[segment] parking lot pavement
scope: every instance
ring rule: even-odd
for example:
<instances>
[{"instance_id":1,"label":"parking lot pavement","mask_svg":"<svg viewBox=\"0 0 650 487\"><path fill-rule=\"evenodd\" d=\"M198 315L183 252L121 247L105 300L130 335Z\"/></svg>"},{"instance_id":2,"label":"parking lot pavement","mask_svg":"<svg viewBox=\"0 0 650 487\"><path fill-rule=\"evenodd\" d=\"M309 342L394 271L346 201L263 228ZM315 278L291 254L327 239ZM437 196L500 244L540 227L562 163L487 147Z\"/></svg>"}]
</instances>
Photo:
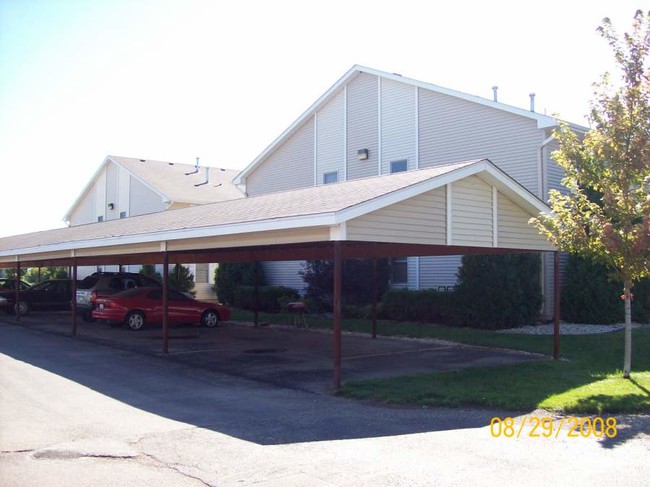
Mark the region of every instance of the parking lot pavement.
<instances>
[{"instance_id":1,"label":"parking lot pavement","mask_svg":"<svg viewBox=\"0 0 650 487\"><path fill-rule=\"evenodd\" d=\"M169 333L169 359L197 367L294 389L320 393L326 392L331 388L333 373L332 353L333 335L328 331L278 326L254 327L249 323L226 322L213 329L190 326L171 326ZM432 340L419 340L382 337L373 340L367 336L344 334L342 338L342 382L429 372L449 371L469 367L496 365L546 359L540 356L515 351L493 350L480 347L473 347ZM162 355L161 329L158 325L135 331L98 322L88 324L78 319L76 340L89 341L120 349L152 355ZM65 312L51 313L31 313L21 319L21 326L54 334L67 335L71 333L70 314ZM13 324L13 318L5 316L0 319Z\"/></svg>"},{"instance_id":2,"label":"parking lot pavement","mask_svg":"<svg viewBox=\"0 0 650 487\"><path fill-rule=\"evenodd\" d=\"M163 357L155 353L140 353L44 332L28 325L18 326L0 322L0 486L75 487L153 485L164 487L254 485L258 486L325 485L365 487L401 485L424 486L535 486L648 485L650 416L618 416L619 434L613 439L590 437L568 437L568 427L552 438L492 436L489 425L492 417L548 415L544 411L512 412L498 410L389 407L283 387L207 370Z\"/></svg>"}]
</instances>

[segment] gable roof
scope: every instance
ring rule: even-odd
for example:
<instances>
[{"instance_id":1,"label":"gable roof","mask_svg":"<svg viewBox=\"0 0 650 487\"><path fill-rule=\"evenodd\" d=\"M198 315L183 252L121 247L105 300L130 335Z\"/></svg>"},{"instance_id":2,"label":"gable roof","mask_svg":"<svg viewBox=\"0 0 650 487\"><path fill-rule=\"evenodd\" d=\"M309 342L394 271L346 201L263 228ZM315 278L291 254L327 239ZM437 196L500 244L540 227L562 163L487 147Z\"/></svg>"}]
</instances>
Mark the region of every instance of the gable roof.
<instances>
[{"instance_id":1,"label":"gable roof","mask_svg":"<svg viewBox=\"0 0 650 487\"><path fill-rule=\"evenodd\" d=\"M112 163L124 169L143 184L160 195L162 200L170 203L184 203L194 205L198 205L241 198L245 195L231 182L238 172L237 170L201 166L197 169L195 165L185 164L108 155L102 164L84 188L64 217L66 221L107 165ZM203 184L206 180L206 170L208 175L208 184Z\"/></svg>"},{"instance_id":2,"label":"gable roof","mask_svg":"<svg viewBox=\"0 0 650 487\"><path fill-rule=\"evenodd\" d=\"M338 225L359 216L432 190L466 177L477 174L532 215L549 210L544 203L488 160L483 159L456 163L429 168L332 184L267 194L133 217L39 232L0 239L0 261L8 262L11 257L21 256L24 260L29 254L66 251L74 249L87 249L129 244L159 242L196 238L247 234L255 232Z\"/></svg>"},{"instance_id":3,"label":"gable roof","mask_svg":"<svg viewBox=\"0 0 650 487\"><path fill-rule=\"evenodd\" d=\"M347 84L360 74L364 73L446 95L520 116L536 121L538 128L543 129L558 126L558 120L553 117L498 102L485 98L442 87L434 84L420 81L402 76L398 74L385 72L359 65L355 65L329 89L313 104L290 126L263 151L260 155L237 175L232 182L236 184L243 184L246 177L271 153L299 128L316 112L327 103ZM574 127L586 130L582 127L571 125Z\"/></svg>"}]
</instances>

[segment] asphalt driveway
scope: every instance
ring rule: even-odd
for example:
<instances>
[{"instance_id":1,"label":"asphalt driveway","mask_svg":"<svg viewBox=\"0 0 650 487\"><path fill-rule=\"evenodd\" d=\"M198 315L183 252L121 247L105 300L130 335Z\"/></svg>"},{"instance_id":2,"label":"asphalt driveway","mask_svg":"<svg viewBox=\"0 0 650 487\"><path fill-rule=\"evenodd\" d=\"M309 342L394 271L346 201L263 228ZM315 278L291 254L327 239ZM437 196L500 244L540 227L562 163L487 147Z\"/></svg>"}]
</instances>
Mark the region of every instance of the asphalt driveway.
<instances>
[{"instance_id":1,"label":"asphalt driveway","mask_svg":"<svg viewBox=\"0 0 650 487\"><path fill-rule=\"evenodd\" d=\"M186 326L174 326L170 328L169 360L226 374L246 378L287 388L321 393L330 390L332 383L332 357L333 335L327 331L280 326L253 327L251 323L227 322L214 329ZM376 339L363 335L344 334L342 340L342 380L346 381L453 370L469 367L480 367L547 359L536 355L514 351L495 350L461 345L435 340L419 340L381 337ZM161 328L154 326L136 332L102 323L85 323L78 319L77 340L99 343L114 348L152 355L162 355ZM41 312L22 317L20 326L60 335L69 335L71 331L70 314L62 312ZM12 325L15 319L9 316L1 316L0 320Z\"/></svg>"}]
</instances>

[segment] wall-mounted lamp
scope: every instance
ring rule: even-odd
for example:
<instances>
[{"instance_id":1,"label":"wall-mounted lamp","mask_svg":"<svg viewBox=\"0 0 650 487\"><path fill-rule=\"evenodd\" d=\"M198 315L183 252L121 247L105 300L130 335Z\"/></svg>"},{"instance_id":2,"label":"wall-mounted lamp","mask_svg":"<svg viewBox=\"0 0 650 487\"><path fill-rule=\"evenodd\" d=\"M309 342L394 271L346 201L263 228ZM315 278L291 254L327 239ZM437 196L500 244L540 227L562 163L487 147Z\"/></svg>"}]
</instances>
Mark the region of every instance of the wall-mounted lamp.
<instances>
[{"instance_id":1,"label":"wall-mounted lamp","mask_svg":"<svg viewBox=\"0 0 650 487\"><path fill-rule=\"evenodd\" d=\"M369 156L369 152L368 149L359 149L357 152L358 160L367 160Z\"/></svg>"},{"instance_id":2,"label":"wall-mounted lamp","mask_svg":"<svg viewBox=\"0 0 650 487\"><path fill-rule=\"evenodd\" d=\"M108 203L108 205L107 205L109 210L114 210L115 206L114 203Z\"/></svg>"}]
</instances>

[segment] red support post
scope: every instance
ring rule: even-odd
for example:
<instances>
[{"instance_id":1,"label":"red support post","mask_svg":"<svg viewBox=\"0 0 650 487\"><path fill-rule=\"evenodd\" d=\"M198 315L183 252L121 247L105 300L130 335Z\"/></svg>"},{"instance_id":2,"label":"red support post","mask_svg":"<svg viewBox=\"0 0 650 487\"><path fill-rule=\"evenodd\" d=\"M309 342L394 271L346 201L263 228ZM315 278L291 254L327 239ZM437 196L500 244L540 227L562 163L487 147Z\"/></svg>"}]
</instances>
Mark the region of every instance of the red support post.
<instances>
[{"instance_id":1,"label":"red support post","mask_svg":"<svg viewBox=\"0 0 650 487\"><path fill-rule=\"evenodd\" d=\"M553 357L556 360L560 358L560 284L560 259L559 252L555 250L554 255L554 328L554 334Z\"/></svg>"},{"instance_id":2,"label":"red support post","mask_svg":"<svg viewBox=\"0 0 650 487\"><path fill-rule=\"evenodd\" d=\"M169 354L169 346L168 311L168 288L169 266L169 256L166 250L163 253L163 280L162 299L163 313L162 334L163 346L162 350L164 354Z\"/></svg>"},{"instance_id":3,"label":"red support post","mask_svg":"<svg viewBox=\"0 0 650 487\"><path fill-rule=\"evenodd\" d=\"M342 288L342 245L340 241L335 241L333 246L334 268L333 276L334 280L333 287L333 308L334 313L333 332L333 337L334 341L333 346L333 384L334 390L339 390L341 386L341 310Z\"/></svg>"},{"instance_id":4,"label":"red support post","mask_svg":"<svg viewBox=\"0 0 650 487\"><path fill-rule=\"evenodd\" d=\"M73 258L72 270L71 275L71 304L72 326L72 336L77 336L77 304L76 300L77 282L77 265L76 258Z\"/></svg>"},{"instance_id":5,"label":"red support post","mask_svg":"<svg viewBox=\"0 0 650 487\"><path fill-rule=\"evenodd\" d=\"M373 261L372 300L372 338L377 338L377 312L378 274L378 263L376 257Z\"/></svg>"},{"instance_id":6,"label":"red support post","mask_svg":"<svg viewBox=\"0 0 650 487\"><path fill-rule=\"evenodd\" d=\"M20 294L20 283L21 265L20 261L17 261L16 273L15 280L15 315L16 323L20 323L20 314L19 310Z\"/></svg>"}]
</instances>

